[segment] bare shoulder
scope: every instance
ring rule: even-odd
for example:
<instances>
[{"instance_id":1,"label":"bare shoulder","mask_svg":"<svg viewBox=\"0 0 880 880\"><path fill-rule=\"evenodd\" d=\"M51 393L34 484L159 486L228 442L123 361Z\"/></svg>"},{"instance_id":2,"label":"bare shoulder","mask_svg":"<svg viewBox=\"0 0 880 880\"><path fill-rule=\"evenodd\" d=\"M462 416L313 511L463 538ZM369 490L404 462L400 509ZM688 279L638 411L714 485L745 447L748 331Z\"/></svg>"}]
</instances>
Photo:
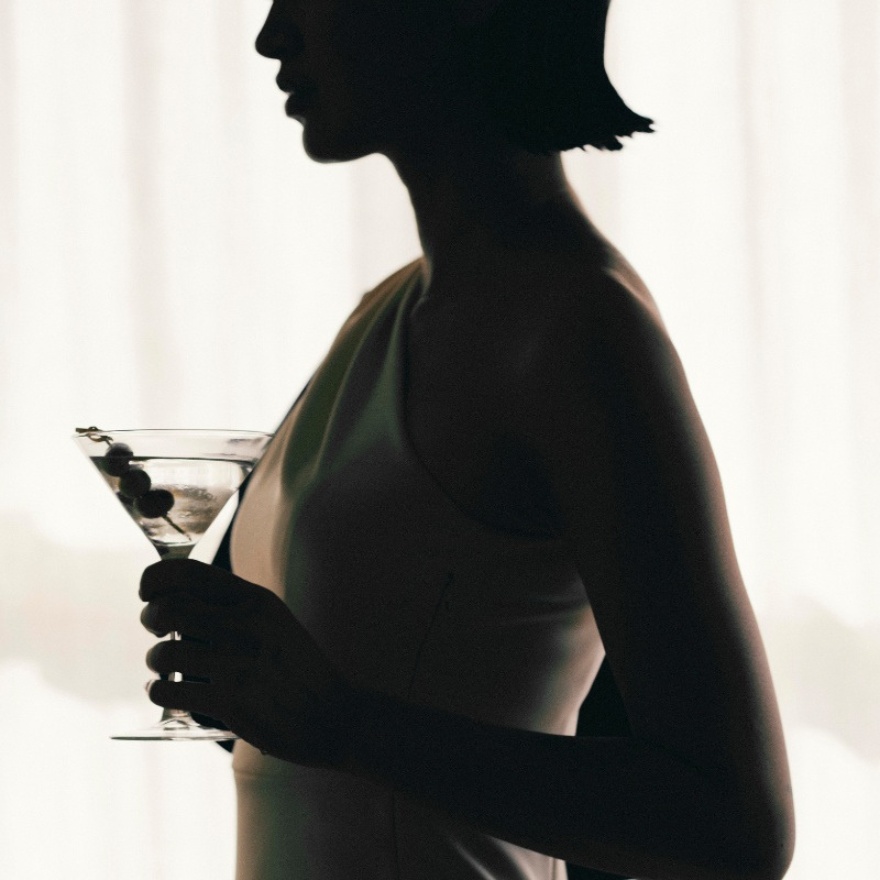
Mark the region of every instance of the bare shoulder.
<instances>
[{"instance_id":1,"label":"bare shoulder","mask_svg":"<svg viewBox=\"0 0 880 880\"><path fill-rule=\"evenodd\" d=\"M498 359L489 367L508 377L508 390L530 401L538 411L565 408L573 404L572 395L588 391L605 394L605 405L614 403L608 395L619 394L649 399L663 387L667 395L677 396L679 404L694 412L684 369L656 302L646 285L621 254L609 246L597 255L595 251L571 254L546 264L534 261L516 266L507 281L508 306L492 331L485 325L483 333L496 332L503 340ZM516 409L527 418L529 407Z\"/></svg>"},{"instance_id":2,"label":"bare shoulder","mask_svg":"<svg viewBox=\"0 0 880 880\"><path fill-rule=\"evenodd\" d=\"M583 532L609 523L609 509L623 506L641 518L626 525L645 531L631 536L638 541L663 526L675 527L674 541L683 549L700 549L732 561L732 545L719 472L711 444L690 389L685 368L653 297L627 262L616 254L605 263L556 279L533 347L530 368L519 388L518 427L543 458L573 529ZM607 495L600 500L599 485Z\"/></svg>"},{"instance_id":3,"label":"bare shoulder","mask_svg":"<svg viewBox=\"0 0 880 880\"><path fill-rule=\"evenodd\" d=\"M652 296L630 266L613 248L588 240L579 246L549 250L524 250L484 263L485 271L460 286L427 297L412 310L408 330L407 421L414 447L440 484L465 508L475 509L479 497L486 508L510 506L510 497L493 491L492 474L511 472L505 483L527 485L513 472L534 474L527 491L540 496L538 507L556 509L545 459L554 454L561 468L576 468L579 462L601 458L592 447L600 438L591 428L601 421L583 411L595 398L587 393L601 376L619 377L623 363L637 375L651 370L638 365L638 348L664 349L665 330ZM535 498L525 496L517 501L524 510L535 506Z\"/></svg>"}]
</instances>

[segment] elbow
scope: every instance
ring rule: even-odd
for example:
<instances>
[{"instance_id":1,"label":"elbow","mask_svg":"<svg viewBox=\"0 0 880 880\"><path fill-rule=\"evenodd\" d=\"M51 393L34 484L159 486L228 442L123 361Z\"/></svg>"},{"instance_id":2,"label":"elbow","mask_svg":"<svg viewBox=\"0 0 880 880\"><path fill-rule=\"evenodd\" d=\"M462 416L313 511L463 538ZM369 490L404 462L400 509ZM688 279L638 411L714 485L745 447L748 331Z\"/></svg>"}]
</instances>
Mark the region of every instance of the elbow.
<instances>
[{"instance_id":1,"label":"elbow","mask_svg":"<svg viewBox=\"0 0 880 880\"><path fill-rule=\"evenodd\" d=\"M723 796L704 800L699 813L692 814L692 825L687 838L689 857L682 860L673 876L696 880L781 880L788 872L794 855L795 841L794 813L789 789L766 789L762 792L756 791L757 786L748 791L740 791L738 797L729 791Z\"/></svg>"},{"instance_id":2,"label":"elbow","mask_svg":"<svg viewBox=\"0 0 880 880\"><path fill-rule=\"evenodd\" d=\"M670 870L668 877L683 878L690 880L756 880L782 880L788 871L793 855L793 841L790 836L759 839L754 835L740 837L734 842L728 837L720 844L716 841L711 854L705 850L700 855L690 859L683 859Z\"/></svg>"},{"instance_id":3,"label":"elbow","mask_svg":"<svg viewBox=\"0 0 880 880\"><path fill-rule=\"evenodd\" d=\"M782 880L788 871L792 860L793 853L784 843L780 843L776 849L767 851L762 853L752 850L745 859L741 859L730 872L725 872L718 880Z\"/></svg>"},{"instance_id":4,"label":"elbow","mask_svg":"<svg viewBox=\"0 0 880 880\"><path fill-rule=\"evenodd\" d=\"M750 832L741 836L736 853L732 855L733 869L725 880L782 880L788 871L794 855L795 837L795 826L793 812L789 809L779 811L777 815L764 819L759 823L751 823Z\"/></svg>"},{"instance_id":5,"label":"elbow","mask_svg":"<svg viewBox=\"0 0 880 880\"><path fill-rule=\"evenodd\" d=\"M786 784L780 781L773 789L774 794L768 798L769 803L765 807L762 820L758 824L761 833L759 851L761 855L760 873L755 876L755 880L781 880L789 870L794 855L796 834L794 809L790 781L786 779Z\"/></svg>"},{"instance_id":6,"label":"elbow","mask_svg":"<svg viewBox=\"0 0 880 880\"><path fill-rule=\"evenodd\" d=\"M749 875L748 880L782 880L788 871L794 855L794 826L792 821L790 827L780 830L760 848L761 855L753 872Z\"/></svg>"}]
</instances>

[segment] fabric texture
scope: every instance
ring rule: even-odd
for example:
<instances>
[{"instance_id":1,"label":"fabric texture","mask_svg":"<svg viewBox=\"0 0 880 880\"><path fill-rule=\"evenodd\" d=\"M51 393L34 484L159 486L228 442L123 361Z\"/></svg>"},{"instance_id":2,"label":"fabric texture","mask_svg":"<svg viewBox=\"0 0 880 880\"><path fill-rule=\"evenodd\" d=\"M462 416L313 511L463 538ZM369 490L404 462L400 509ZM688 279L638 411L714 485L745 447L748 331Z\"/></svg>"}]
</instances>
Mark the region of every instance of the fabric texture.
<instances>
[{"instance_id":1,"label":"fabric texture","mask_svg":"<svg viewBox=\"0 0 880 880\"><path fill-rule=\"evenodd\" d=\"M558 539L514 536L468 517L442 490L418 460L406 434L403 417L406 315L420 288L421 262L416 260L368 293L343 327L308 388L290 412L251 478L231 535L232 570L280 595L331 659L354 684L489 723L562 734L575 734L579 709L605 655L584 587ZM302 767L274 759L239 740L233 757L238 803L237 880L441 880L565 880L565 863L463 827L389 788L333 771Z\"/></svg>"}]
</instances>

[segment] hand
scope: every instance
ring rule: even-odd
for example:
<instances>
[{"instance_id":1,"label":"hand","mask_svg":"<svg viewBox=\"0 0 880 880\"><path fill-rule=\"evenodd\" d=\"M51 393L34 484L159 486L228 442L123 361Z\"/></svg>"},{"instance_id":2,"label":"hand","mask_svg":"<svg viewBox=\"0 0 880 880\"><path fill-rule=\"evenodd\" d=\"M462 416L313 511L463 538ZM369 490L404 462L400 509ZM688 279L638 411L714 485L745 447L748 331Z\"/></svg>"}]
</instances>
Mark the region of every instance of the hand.
<instances>
[{"instance_id":1,"label":"hand","mask_svg":"<svg viewBox=\"0 0 880 880\"><path fill-rule=\"evenodd\" d=\"M220 720L243 739L275 757L312 766L336 766L346 725L340 719L351 690L279 596L222 569L192 560L166 560L147 567L141 579L140 597L148 603L141 616L143 626L159 637L175 630L190 638L184 641L162 641L147 653L147 665L157 673L179 672L202 681L154 681L149 684L149 698L159 706L185 709Z\"/></svg>"}]
</instances>

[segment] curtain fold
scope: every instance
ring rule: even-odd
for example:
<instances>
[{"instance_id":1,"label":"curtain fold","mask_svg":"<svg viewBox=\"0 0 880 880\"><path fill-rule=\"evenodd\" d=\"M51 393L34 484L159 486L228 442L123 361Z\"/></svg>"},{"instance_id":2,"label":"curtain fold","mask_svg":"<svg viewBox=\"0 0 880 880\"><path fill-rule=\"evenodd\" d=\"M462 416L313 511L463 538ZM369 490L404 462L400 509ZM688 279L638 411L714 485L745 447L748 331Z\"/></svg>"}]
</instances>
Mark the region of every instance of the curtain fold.
<instances>
[{"instance_id":1,"label":"curtain fold","mask_svg":"<svg viewBox=\"0 0 880 880\"><path fill-rule=\"evenodd\" d=\"M0 5L0 702L0 875L17 879L232 877L235 802L228 756L216 747L109 742L108 734L156 720L140 686L149 675L142 658L152 641L138 624L137 580L154 553L116 505L68 438L75 427L233 427L273 430L360 295L420 252L407 195L386 159L376 156L345 165L317 165L302 153L299 124L285 118L272 64L252 49L267 8L264 0L204 4L175 0L5 0ZM616 0L609 21L607 60L612 79L633 109L656 119L656 134L635 136L620 154L566 153L565 165L587 212L636 267L654 294L680 353L719 462L741 567L764 634L785 723L795 787L799 845L789 877L870 876L880 859L880 504L880 349L880 6L858 0L669 0L661 4ZM222 520L197 555L209 560L223 527Z\"/></svg>"}]
</instances>

